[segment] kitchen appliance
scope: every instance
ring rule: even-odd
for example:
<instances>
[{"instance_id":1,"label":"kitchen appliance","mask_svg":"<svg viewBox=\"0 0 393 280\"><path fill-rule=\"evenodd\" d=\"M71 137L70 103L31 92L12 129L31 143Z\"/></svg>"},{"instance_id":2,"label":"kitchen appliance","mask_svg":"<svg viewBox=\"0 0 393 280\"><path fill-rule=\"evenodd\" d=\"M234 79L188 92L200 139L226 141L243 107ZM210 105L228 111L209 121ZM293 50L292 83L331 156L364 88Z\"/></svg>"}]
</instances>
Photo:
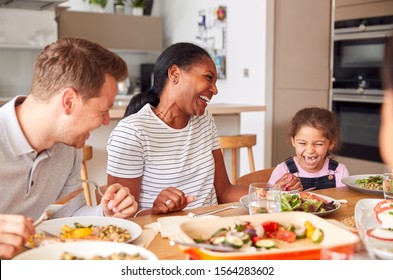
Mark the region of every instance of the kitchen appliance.
<instances>
[{"instance_id":1,"label":"kitchen appliance","mask_svg":"<svg viewBox=\"0 0 393 280\"><path fill-rule=\"evenodd\" d=\"M338 155L371 161L382 162L379 152L379 142L380 112L383 95L383 89L380 74L382 64L383 64L385 45L389 36L393 35L393 16L384 16L386 17L371 18L342 21L337 21L335 24L333 54L332 104L332 110L338 115L342 139L342 146Z\"/></svg>"},{"instance_id":2,"label":"kitchen appliance","mask_svg":"<svg viewBox=\"0 0 393 280\"><path fill-rule=\"evenodd\" d=\"M382 85L380 78L380 68L383 62L385 45L388 37L392 35L393 27L393 16L343 21L339 21L335 23L334 39L333 70L333 93L366 94L368 95L381 94Z\"/></svg>"}]
</instances>

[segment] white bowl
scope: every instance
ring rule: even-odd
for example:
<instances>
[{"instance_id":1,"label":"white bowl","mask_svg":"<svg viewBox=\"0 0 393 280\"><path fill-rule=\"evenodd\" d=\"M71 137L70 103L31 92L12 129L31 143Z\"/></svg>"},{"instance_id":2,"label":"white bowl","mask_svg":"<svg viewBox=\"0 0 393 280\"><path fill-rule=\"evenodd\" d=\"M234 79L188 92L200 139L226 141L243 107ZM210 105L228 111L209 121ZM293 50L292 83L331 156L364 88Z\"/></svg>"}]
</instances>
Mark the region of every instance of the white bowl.
<instances>
[{"instance_id":1,"label":"white bowl","mask_svg":"<svg viewBox=\"0 0 393 280\"><path fill-rule=\"evenodd\" d=\"M22 253L13 258L15 260L60 260L61 256L64 252L67 252L78 257L86 259L92 259L94 255L106 257L114 253L125 253L134 255L138 253L146 260L158 260L155 254L148 250L138 246L130 244L104 241L74 241L76 242L55 243L29 250Z\"/></svg>"}]
</instances>

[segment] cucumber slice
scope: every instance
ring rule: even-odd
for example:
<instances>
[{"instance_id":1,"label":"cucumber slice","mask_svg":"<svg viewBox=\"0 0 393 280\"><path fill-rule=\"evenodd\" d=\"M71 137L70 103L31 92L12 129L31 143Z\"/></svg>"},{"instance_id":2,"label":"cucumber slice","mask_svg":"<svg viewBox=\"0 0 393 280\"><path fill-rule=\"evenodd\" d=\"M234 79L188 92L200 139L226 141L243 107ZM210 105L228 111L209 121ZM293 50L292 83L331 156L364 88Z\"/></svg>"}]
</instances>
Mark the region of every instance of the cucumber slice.
<instances>
[{"instance_id":1,"label":"cucumber slice","mask_svg":"<svg viewBox=\"0 0 393 280\"><path fill-rule=\"evenodd\" d=\"M233 235L227 234L225 238L225 242L224 243L234 248L238 249L242 247L243 245L243 241L242 239L238 237Z\"/></svg>"},{"instance_id":2,"label":"cucumber slice","mask_svg":"<svg viewBox=\"0 0 393 280\"><path fill-rule=\"evenodd\" d=\"M267 249L274 248L276 244L275 243L273 240L267 239L262 239L258 241L255 244L256 247L261 248L265 248Z\"/></svg>"},{"instance_id":3,"label":"cucumber slice","mask_svg":"<svg viewBox=\"0 0 393 280\"><path fill-rule=\"evenodd\" d=\"M225 240L225 236L219 236L217 237L211 238L210 242L213 244L218 245L218 244L222 244L224 243L226 239Z\"/></svg>"},{"instance_id":4,"label":"cucumber slice","mask_svg":"<svg viewBox=\"0 0 393 280\"><path fill-rule=\"evenodd\" d=\"M221 228L219 229L215 232L213 233L211 237L224 236L228 231L229 230L225 228Z\"/></svg>"},{"instance_id":5,"label":"cucumber slice","mask_svg":"<svg viewBox=\"0 0 393 280\"><path fill-rule=\"evenodd\" d=\"M315 243L320 243L322 242L324 237L324 233L322 229L316 228L313 232L311 238L312 242Z\"/></svg>"},{"instance_id":6,"label":"cucumber slice","mask_svg":"<svg viewBox=\"0 0 393 280\"><path fill-rule=\"evenodd\" d=\"M249 234L245 233L244 234L241 238L241 239L245 245L247 243L251 240L249 239L251 239Z\"/></svg>"}]
</instances>

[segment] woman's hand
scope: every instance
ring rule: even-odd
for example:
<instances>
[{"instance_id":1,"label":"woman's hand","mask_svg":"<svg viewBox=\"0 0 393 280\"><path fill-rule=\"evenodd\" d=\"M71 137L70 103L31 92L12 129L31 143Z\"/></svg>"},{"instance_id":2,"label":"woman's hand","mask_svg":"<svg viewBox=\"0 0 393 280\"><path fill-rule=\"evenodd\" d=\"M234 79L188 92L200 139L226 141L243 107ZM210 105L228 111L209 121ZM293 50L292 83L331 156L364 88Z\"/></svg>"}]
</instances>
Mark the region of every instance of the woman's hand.
<instances>
[{"instance_id":1,"label":"woman's hand","mask_svg":"<svg viewBox=\"0 0 393 280\"><path fill-rule=\"evenodd\" d=\"M162 214L172 212L179 211L186 207L186 206L197 198L194 196L185 196L183 192L173 187L169 187L166 189L162 190L156 199L153 204L152 213L155 214Z\"/></svg>"},{"instance_id":2,"label":"woman's hand","mask_svg":"<svg viewBox=\"0 0 393 280\"><path fill-rule=\"evenodd\" d=\"M138 208L138 204L135 200L134 196L130 194L129 189L117 183L109 186L106 190L101 200L101 203L105 216L111 216L119 218L127 218L132 217L136 212Z\"/></svg>"},{"instance_id":3,"label":"woman's hand","mask_svg":"<svg viewBox=\"0 0 393 280\"><path fill-rule=\"evenodd\" d=\"M290 173L286 173L275 183L280 186L282 191L292 191L296 190L298 191L302 191L303 189L301 182L299 178Z\"/></svg>"},{"instance_id":4,"label":"woman's hand","mask_svg":"<svg viewBox=\"0 0 393 280\"><path fill-rule=\"evenodd\" d=\"M27 242L29 237L35 233L35 230L33 226L33 221L31 218L27 218L21 215L0 215L0 259L9 259L13 257L23 245Z\"/></svg>"}]
</instances>

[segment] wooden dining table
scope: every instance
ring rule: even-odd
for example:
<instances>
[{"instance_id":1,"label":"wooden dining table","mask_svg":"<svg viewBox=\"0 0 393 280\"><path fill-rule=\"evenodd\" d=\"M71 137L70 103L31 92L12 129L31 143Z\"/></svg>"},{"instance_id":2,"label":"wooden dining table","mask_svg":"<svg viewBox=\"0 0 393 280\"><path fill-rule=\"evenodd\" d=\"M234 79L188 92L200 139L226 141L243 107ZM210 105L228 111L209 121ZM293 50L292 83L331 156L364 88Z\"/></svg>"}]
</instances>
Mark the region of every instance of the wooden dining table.
<instances>
[{"instance_id":1,"label":"wooden dining table","mask_svg":"<svg viewBox=\"0 0 393 280\"><path fill-rule=\"evenodd\" d=\"M346 199L348 203L342 203L339 209L322 218L327 219L332 222L338 223L345 226L346 225L339 223L345 220L353 218L355 205L360 199L371 198L383 199L383 194L370 194L362 192L346 187L340 187L321 190L313 190L314 193L326 196L337 200L342 199ZM191 209L160 215L148 215L131 218L129 220L138 224L143 230L147 224L148 225L157 222L158 218L173 216L185 216L192 212L194 215L203 214L215 210L226 208L229 206L238 206L235 208L225 209L225 210L212 214L221 217L226 217L246 215L249 214L248 209L239 202L231 202L233 203L228 203ZM185 260L190 259L188 255L179 249L177 245L171 246L168 238L163 238L159 232L154 237L154 238L146 248L152 252L161 260ZM363 249L363 251L359 254L360 258L367 258L367 252ZM18 254L28 250L27 248L23 247L18 253ZM71 197L76 196L73 193ZM69 199L68 197L65 201Z\"/></svg>"},{"instance_id":2,"label":"wooden dining table","mask_svg":"<svg viewBox=\"0 0 393 280\"><path fill-rule=\"evenodd\" d=\"M346 187L340 187L338 188L334 188L312 191L318 194L323 195L337 200L340 199L346 199L348 203L342 203L340 208L337 210L322 218L332 221L337 221L339 222L354 216L354 209L356 204L360 199L369 198L377 198L382 199L384 194L370 194L362 192ZM238 205L241 207L226 210L213 214L222 217L245 215L248 215L248 209L244 207L238 202L229 203L216 205L181 211L171 213L164 215L147 215L133 218L129 220L139 224L143 229L145 225L156 222L159 217L188 215L190 212L194 214L199 214L226 207L232 205ZM149 250L153 252L160 260L183 260L188 259L188 255L184 253L176 246L171 246L168 238L162 238L159 232L154 238L147 248Z\"/></svg>"}]
</instances>

